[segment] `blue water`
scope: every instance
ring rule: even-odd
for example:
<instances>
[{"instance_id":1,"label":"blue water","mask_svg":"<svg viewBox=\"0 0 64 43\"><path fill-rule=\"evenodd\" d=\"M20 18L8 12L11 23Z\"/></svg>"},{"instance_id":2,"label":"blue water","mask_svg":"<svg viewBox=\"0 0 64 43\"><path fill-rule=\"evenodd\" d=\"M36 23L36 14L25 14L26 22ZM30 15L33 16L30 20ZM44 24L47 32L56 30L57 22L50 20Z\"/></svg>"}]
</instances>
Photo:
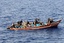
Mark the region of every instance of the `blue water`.
<instances>
[{"instance_id":1,"label":"blue water","mask_svg":"<svg viewBox=\"0 0 64 43\"><path fill-rule=\"evenodd\" d=\"M0 0L0 43L64 43L64 0ZM42 20L40 21L46 22L47 20L47 18L54 18L54 20L57 20L62 19L61 23L58 25L58 28L55 28L51 29L53 28L49 29L35 30L31 30L25 31L26 30L18 31L13 31L5 29L8 28L6 27L11 25L11 24L16 22L22 19L26 21L26 20L30 21L34 21L35 18L39 18Z\"/></svg>"}]
</instances>

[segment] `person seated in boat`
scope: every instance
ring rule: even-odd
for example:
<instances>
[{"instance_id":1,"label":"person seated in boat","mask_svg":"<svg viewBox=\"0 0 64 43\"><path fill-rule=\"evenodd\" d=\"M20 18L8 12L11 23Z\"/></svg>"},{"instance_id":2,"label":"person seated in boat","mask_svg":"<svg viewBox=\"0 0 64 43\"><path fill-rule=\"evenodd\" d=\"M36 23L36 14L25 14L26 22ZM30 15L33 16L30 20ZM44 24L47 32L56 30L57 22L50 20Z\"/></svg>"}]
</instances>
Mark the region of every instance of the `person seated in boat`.
<instances>
[{"instance_id":1,"label":"person seated in boat","mask_svg":"<svg viewBox=\"0 0 64 43\"><path fill-rule=\"evenodd\" d=\"M40 19L36 18L34 22L35 27L36 26L40 26Z\"/></svg>"},{"instance_id":2,"label":"person seated in boat","mask_svg":"<svg viewBox=\"0 0 64 43\"><path fill-rule=\"evenodd\" d=\"M31 24L31 27L34 27L35 26L33 21Z\"/></svg>"},{"instance_id":3,"label":"person seated in boat","mask_svg":"<svg viewBox=\"0 0 64 43\"><path fill-rule=\"evenodd\" d=\"M48 18L48 24L53 23L54 22L52 18Z\"/></svg>"},{"instance_id":4,"label":"person seated in boat","mask_svg":"<svg viewBox=\"0 0 64 43\"><path fill-rule=\"evenodd\" d=\"M15 28L19 28L20 26L20 21L18 21L16 25L15 23Z\"/></svg>"},{"instance_id":5,"label":"person seated in boat","mask_svg":"<svg viewBox=\"0 0 64 43\"><path fill-rule=\"evenodd\" d=\"M13 23L11 27L11 28L15 28L15 24Z\"/></svg>"},{"instance_id":6,"label":"person seated in boat","mask_svg":"<svg viewBox=\"0 0 64 43\"><path fill-rule=\"evenodd\" d=\"M20 24L21 25L20 28L24 27L22 25L23 21L21 19Z\"/></svg>"},{"instance_id":7,"label":"person seated in boat","mask_svg":"<svg viewBox=\"0 0 64 43\"><path fill-rule=\"evenodd\" d=\"M20 22L19 20L15 26L17 28L22 28L22 21L23 23L22 19Z\"/></svg>"},{"instance_id":8,"label":"person seated in boat","mask_svg":"<svg viewBox=\"0 0 64 43\"><path fill-rule=\"evenodd\" d=\"M31 27L31 25L29 21L27 21L26 25L29 27Z\"/></svg>"},{"instance_id":9,"label":"person seated in boat","mask_svg":"<svg viewBox=\"0 0 64 43\"><path fill-rule=\"evenodd\" d=\"M26 23L27 24L24 20L22 24L23 28L26 28L27 27Z\"/></svg>"},{"instance_id":10,"label":"person seated in boat","mask_svg":"<svg viewBox=\"0 0 64 43\"><path fill-rule=\"evenodd\" d=\"M22 19L20 22L19 20L19 24L22 25L22 21L23 23Z\"/></svg>"},{"instance_id":11,"label":"person seated in boat","mask_svg":"<svg viewBox=\"0 0 64 43\"><path fill-rule=\"evenodd\" d=\"M46 25L42 22L40 22L40 25L42 26Z\"/></svg>"},{"instance_id":12,"label":"person seated in boat","mask_svg":"<svg viewBox=\"0 0 64 43\"><path fill-rule=\"evenodd\" d=\"M53 19L50 19L50 23L53 23L54 22Z\"/></svg>"}]
</instances>

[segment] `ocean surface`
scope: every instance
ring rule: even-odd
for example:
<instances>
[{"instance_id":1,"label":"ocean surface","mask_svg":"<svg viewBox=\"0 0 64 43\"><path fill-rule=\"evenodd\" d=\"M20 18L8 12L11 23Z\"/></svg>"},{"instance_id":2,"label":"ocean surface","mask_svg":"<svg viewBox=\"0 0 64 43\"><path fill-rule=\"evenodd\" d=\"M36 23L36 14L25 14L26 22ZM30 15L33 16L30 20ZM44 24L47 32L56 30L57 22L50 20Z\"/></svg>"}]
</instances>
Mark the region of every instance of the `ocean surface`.
<instances>
[{"instance_id":1,"label":"ocean surface","mask_svg":"<svg viewBox=\"0 0 64 43\"><path fill-rule=\"evenodd\" d=\"M64 0L0 0L0 43L64 43ZM42 22L43 20L44 23L47 22L48 17L49 18L54 18L55 22L56 21L60 19L62 19L61 23L58 25L58 28L45 29L39 30L29 30L25 31L27 30L21 30L23 31L19 30L17 31L7 30L7 26L9 26L13 23L15 23L20 20L22 19L23 20L28 21L26 20L30 21L34 21L35 18L40 18Z\"/></svg>"}]
</instances>

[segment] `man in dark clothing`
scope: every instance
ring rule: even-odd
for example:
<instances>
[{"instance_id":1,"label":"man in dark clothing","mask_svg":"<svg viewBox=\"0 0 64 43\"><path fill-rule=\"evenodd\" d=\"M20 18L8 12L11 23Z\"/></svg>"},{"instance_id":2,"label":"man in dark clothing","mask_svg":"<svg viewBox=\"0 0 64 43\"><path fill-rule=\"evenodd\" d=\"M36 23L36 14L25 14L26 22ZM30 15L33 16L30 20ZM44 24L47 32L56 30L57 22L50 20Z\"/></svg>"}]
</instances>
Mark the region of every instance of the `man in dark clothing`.
<instances>
[{"instance_id":1,"label":"man in dark clothing","mask_svg":"<svg viewBox=\"0 0 64 43\"><path fill-rule=\"evenodd\" d=\"M23 21L21 19L20 24L21 26Z\"/></svg>"},{"instance_id":2,"label":"man in dark clothing","mask_svg":"<svg viewBox=\"0 0 64 43\"><path fill-rule=\"evenodd\" d=\"M53 19L49 18L48 19L48 23L50 23L54 22Z\"/></svg>"}]
</instances>

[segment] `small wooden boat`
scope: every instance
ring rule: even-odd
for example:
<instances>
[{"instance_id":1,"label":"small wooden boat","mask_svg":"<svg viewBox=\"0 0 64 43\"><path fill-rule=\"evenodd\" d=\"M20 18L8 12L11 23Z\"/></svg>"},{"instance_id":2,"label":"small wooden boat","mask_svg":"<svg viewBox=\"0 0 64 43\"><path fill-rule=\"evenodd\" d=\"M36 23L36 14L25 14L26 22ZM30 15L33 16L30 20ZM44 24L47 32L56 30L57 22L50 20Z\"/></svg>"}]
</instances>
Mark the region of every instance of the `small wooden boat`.
<instances>
[{"instance_id":1,"label":"small wooden boat","mask_svg":"<svg viewBox=\"0 0 64 43\"><path fill-rule=\"evenodd\" d=\"M42 29L47 29L45 28L49 29L47 28L57 27L58 25L61 21L62 20L57 20L59 21L56 21L48 25L40 26L31 27L21 28L9 28L7 29L14 30L31 30Z\"/></svg>"}]
</instances>

